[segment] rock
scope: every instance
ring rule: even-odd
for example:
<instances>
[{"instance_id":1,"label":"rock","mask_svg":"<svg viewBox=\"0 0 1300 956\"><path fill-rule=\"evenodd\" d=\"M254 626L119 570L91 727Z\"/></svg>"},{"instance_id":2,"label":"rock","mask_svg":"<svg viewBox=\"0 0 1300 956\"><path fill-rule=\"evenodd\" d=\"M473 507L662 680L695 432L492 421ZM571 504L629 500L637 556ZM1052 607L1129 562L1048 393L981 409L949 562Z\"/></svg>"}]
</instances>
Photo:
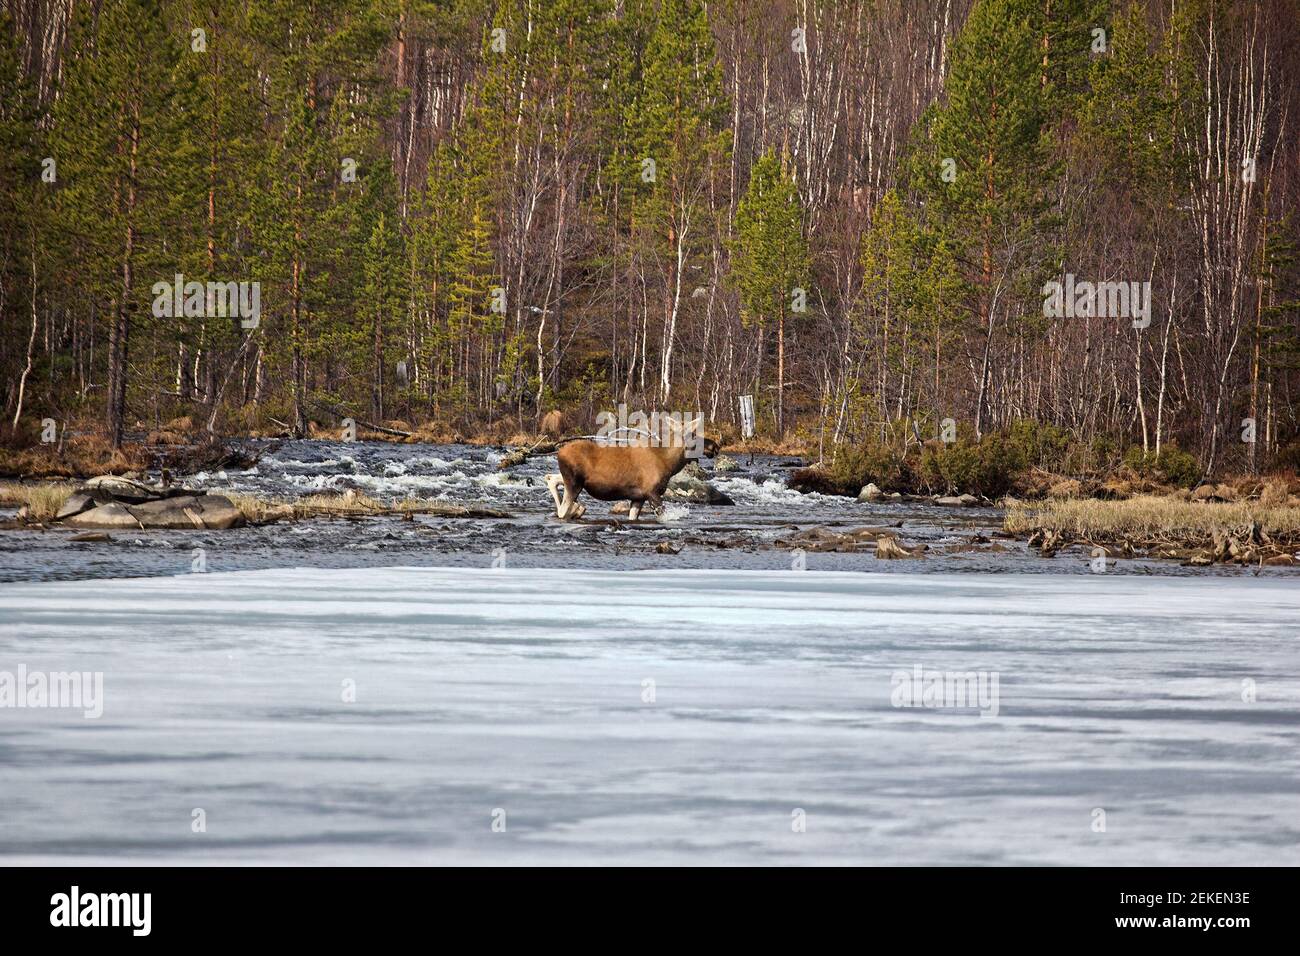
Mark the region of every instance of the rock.
<instances>
[{"instance_id":1,"label":"rock","mask_svg":"<svg viewBox=\"0 0 1300 956\"><path fill-rule=\"evenodd\" d=\"M875 483L869 483L860 490L857 500L867 502L873 502L878 500L883 497L883 492Z\"/></svg>"},{"instance_id":2,"label":"rock","mask_svg":"<svg viewBox=\"0 0 1300 956\"><path fill-rule=\"evenodd\" d=\"M1214 486L1208 485L1202 485L1193 490L1191 498L1196 501L1210 501L1215 499L1216 495L1216 490Z\"/></svg>"},{"instance_id":3,"label":"rock","mask_svg":"<svg viewBox=\"0 0 1300 956\"><path fill-rule=\"evenodd\" d=\"M152 488L137 481L111 475L105 475L87 479L78 491L88 493L97 501L103 503L114 501L128 504L145 502L158 499L163 494L161 489Z\"/></svg>"},{"instance_id":4,"label":"rock","mask_svg":"<svg viewBox=\"0 0 1300 956\"><path fill-rule=\"evenodd\" d=\"M696 478L680 474L671 479L664 497L673 500L699 504L716 505L734 505L734 501L709 482Z\"/></svg>"},{"instance_id":5,"label":"rock","mask_svg":"<svg viewBox=\"0 0 1300 956\"><path fill-rule=\"evenodd\" d=\"M714 466L715 471L724 473L738 471L740 466L735 460L725 455L721 455L716 458Z\"/></svg>"},{"instance_id":6,"label":"rock","mask_svg":"<svg viewBox=\"0 0 1300 956\"><path fill-rule=\"evenodd\" d=\"M616 502L611 506L610 511L611 514L628 514L630 511L630 502L625 500Z\"/></svg>"},{"instance_id":7,"label":"rock","mask_svg":"<svg viewBox=\"0 0 1300 956\"><path fill-rule=\"evenodd\" d=\"M77 514L67 519L64 524L75 527L105 528L137 529L142 525L125 505L114 501L103 504Z\"/></svg>"},{"instance_id":8,"label":"rock","mask_svg":"<svg viewBox=\"0 0 1300 956\"><path fill-rule=\"evenodd\" d=\"M30 515L30 508L26 505L22 505L15 514L15 520L20 522L28 519Z\"/></svg>"},{"instance_id":9,"label":"rock","mask_svg":"<svg viewBox=\"0 0 1300 956\"><path fill-rule=\"evenodd\" d=\"M661 541L656 544L656 553L663 554L677 555L681 552L683 545L665 541Z\"/></svg>"},{"instance_id":10,"label":"rock","mask_svg":"<svg viewBox=\"0 0 1300 956\"><path fill-rule=\"evenodd\" d=\"M979 499L972 495L968 494L963 494L958 497L959 502L966 507L971 507L979 504Z\"/></svg>"},{"instance_id":11,"label":"rock","mask_svg":"<svg viewBox=\"0 0 1300 956\"><path fill-rule=\"evenodd\" d=\"M936 505L946 507L963 507L964 503L961 498L954 496L936 497L932 502Z\"/></svg>"},{"instance_id":12,"label":"rock","mask_svg":"<svg viewBox=\"0 0 1300 956\"><path fill-rule=\"evenodd\" d=\"M244 525L243 513L227 498L219 495L190 495L157 500L130 506L117 502L110 502L72 516L64 523L74 527L101 528L213 529L222 530Z\"/></svg>"},{"instance_id":13,"label":"rock","mask_svg":"<svg viewBox=\"0 0 1300 956\"><path fill-rule=\"evenodd\" d=\"M708 475L698 461L693 460L688 462L678 475L700 480L706 480Z\"/></svg>"},{"instance_id":14,"label":"rock","mask_svg":"<svg viewBox=\"0 0 1300 956\"><path fill-rule=\"evenodd\" d=\"M81 542L85 543L92 542L111 542L113 539L109 533L101 531L96 532L85 532L71 536L68 540L71 542Z\"/></svg>"},{"instance_id":15,"label":"rock","mask_svg":"<svg viewBox=\"0 0 1300 956\"><path fill-rule=\"evenodd\" d=\"M1296 564L1294 557L1289 554L1277 554L1264 559L1262 563L1266 566L1292 566Z\"/></svg>"},{"instance_id":16,"label":"rock","mask_svg":"<svg viewBox=\"0 0 1300 956\"><path fill-rule=\"evenodd\" d=\"M92 495L82 492L73 492L55 514L55 520L62 520L81 513L94 506L96 502Z\"/></svg>"}]
</instances>

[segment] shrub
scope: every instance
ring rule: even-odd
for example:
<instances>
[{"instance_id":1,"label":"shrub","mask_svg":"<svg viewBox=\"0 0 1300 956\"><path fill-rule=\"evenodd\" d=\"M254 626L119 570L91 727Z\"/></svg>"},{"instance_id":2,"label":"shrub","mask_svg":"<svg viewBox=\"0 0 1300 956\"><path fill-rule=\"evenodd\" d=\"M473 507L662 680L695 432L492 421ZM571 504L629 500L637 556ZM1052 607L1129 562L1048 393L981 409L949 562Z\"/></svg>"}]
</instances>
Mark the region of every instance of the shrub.
<instances>
[{"instance_id":1,"label":"shrub","mask_svg":"<svg viewBox=\"0 0 1300 956\"><path fill-rule=\"evenodd\" d=\"M1003 496L1013 489L1028 465L1023 448L1014 440L1004 435L987 435L979 443L963 440L946 445L928 444L922 454L920 469L921 480L931 489L946 493L967 492L992 498Z\"/></svg>"},{"instance_id":2,"label":"shrub","mask_svg":"<svg viewBox=\"0 0 1300 956\"><path fill-rule=\"evenodd\" d=\"M856 496L862 487L873 482L883 489L892 490L900 485L904 472L904 462L902 454L885 445L872 443L867 445L845 446L838 448L833 462L828 471L829 484L839 489L838 493Z\"/></svg>"},{"instance_id":3,"label":"shrub","mask_svg":"<svg viewBox=\"0 0 1300 956\"><path fill-rule=\"evenodd\" d=\"M1202 476L1202 469L1194 456L1181 450L1173 442L1163 446L1158 454L1152 453L1144 453L1141 447L1132 445L1124 455L1124 464L1138 475L1180 487L1189 488L1196 484Z\"/></svg>"}]
</instances>

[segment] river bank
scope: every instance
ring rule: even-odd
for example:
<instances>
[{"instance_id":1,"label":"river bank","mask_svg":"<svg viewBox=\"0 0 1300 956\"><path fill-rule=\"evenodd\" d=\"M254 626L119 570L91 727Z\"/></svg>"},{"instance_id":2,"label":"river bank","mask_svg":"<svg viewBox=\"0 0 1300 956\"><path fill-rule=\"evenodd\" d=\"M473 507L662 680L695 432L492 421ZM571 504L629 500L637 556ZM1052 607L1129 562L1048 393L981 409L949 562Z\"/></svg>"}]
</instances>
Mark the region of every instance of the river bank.
<instances>
[{"instance_id":1,"label":"river bank","mask_svg":"<svg viewBox=\"0 0 1300 956\"><path fill-rule=\"evenodd\" d=\"M671 501L658 517L631 522L602 502L589 500L586 521L558 521L543 477L555 468L554 457L540 456L502 471L508 447L304 441L248 443L260 458L252 467L200 471L178 480L200 491L229 496L246 516L245 526L221 531L202 529L113 529L91 534L39 520L17 521L19 508L44 494L47 512L73 485L41 482L1 485L0 530L0 581L88 579L189 573L199 551L211 571L293 566L370 567L399 564L422 565L603 568L608 569L792 569L930 573L953 572L1096 573L1093 549L1086 540L1064 542L1054 550L1028 547L1033 527L1006 528L1009 512L987 503L953 507L922 496L869 501L791 490L788 477L806 463L786 456L736 455L729 471L706 470L708 480L734 502L730 507ZM1293 567L1193 566L1135 550L1108 555L1105 570L1117 574L1295 575ZM891 539L908 555L881 561L880 540ZM1211 502L1192 505L1208 515L1227 506Z\"/></svg>"}]
</instances>

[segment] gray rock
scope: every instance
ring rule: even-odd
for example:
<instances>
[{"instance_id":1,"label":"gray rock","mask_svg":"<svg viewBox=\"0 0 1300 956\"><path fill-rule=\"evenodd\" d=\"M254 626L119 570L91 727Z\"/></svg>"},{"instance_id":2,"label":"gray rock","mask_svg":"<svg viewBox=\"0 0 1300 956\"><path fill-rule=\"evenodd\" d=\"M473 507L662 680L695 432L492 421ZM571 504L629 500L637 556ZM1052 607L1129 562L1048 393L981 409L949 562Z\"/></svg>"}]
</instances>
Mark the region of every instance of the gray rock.
<instances>
[{"instance_id":1,"label":"gray rock","mask_svg":"<svg viewBox=\"0 0 1300 956\"><path fill-rule=\"evenodd\" d=\"M680 473L671 480L664 496L668 499L692 503L724 506L735 504L732 499L709 482Z\"/></svg>"},{"instance_id":2,"label":"gray rock","mask_svg":"<svg viewBox=\"0 0 1300 956\"><path fill-rule=\"evenodd\" d=\"M55 514L55 520L63 520L83 512L94 506L96 502L92 495L82 492L73 492Z\"/></svg>"},{"instance_id":3,"label":"gray rock","mask_svg":"<svg viewBox=\"0 0 1300 956\"><path fill-rule=\"evenodd\" d=\"M64 523L73 527L139 529L140 523L126 505L116 502L109 502L76 514L67 519Z\"/></svg>"},{"instance_id":4,"label":"gray rock","mask_svg":"<svg viewBox=\"0 0 1300 956\"><path fill-rule=\"evenodd\" d=\"M936 497L933 502L935 505L947 507L964 507L964 503L959 496L953 496Z\"/></svg>"},{"instance_id":5,"label":"gray rock","mask_svg":"<svg viewBox=\"0 0 1300 956\"><path fill-rule=\"evenodd\" d=\"M875 483L869 483L860 490L858 497L858 501L870 502L878 500L883 497L883 492Z\"/></svg>"},{"instance_id":6,"label":"gray rock","mask_svg":"<svg viewBox=\"0 0 1300 956\"><path fill-rule=\"evenodd\" d=\"M243 515L229 499L220 495L203 495L171 498L147 503L130 508L145 528L190 529L211 529L222 530L244 525Z\"/></svg>"},{"instance_id":7,"label":"gray rock","mask_svg":"<svg viewBox=\"0 0 1300 956\"><path fill-rule=\"evenodd\" d=\"M958 499L962 504L963 506L970 507L978 505L979 501L975 496L968 494L961 494Z\"/></svg>"},{"instance_id":8,"label":"gray rock","mask_svg":"<svg viewBox=\"0 0 1300 956\"><path fill-rule=\"evenodd\" d=\"M78 491L91 494L99 502L115 501L129 504L141 503L157 499L161 496L161 490L150 487L139 482L122 477L110 475L103 475L86 480Z\"/></svg>"},{"instance_id":9,"label":"gray rock","mask_svg":"<svg viewBox=\"0 0 1300 956\"><path fill-rule=\"evenodd\" d=\"M134 529L147 528L192 530L197 529L223 530L244 525L244 517L230 500L220 495L191 495L156 500L130 506L117 502L110 502L76 514L66 520L65 524L73 527Z\"/></svg>"},{"instance_id":10,"label":"gray rock","mask_svg":"<svg viewBox=\"0 0 1300 956\"><path fill-rule=\"evenodd\" d=\"M720 455L715 459L714 471L724 473L738 471L740 467L736 461L728 456L724 455Z\"/></svg>"}]
</instances>

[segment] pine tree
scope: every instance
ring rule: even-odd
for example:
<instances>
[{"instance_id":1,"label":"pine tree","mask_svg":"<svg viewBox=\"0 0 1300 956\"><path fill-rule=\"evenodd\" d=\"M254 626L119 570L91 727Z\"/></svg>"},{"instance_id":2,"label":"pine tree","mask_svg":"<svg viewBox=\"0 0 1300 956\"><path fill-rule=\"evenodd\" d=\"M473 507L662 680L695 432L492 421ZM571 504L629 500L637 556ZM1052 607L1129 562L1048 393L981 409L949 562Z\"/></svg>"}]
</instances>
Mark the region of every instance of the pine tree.
<instances>
[{"instance_id":1,"label":"pine tree","mask_svg":"<svg viewBox=\"0 0 1300 956\"><path fill-rule=\"evenodd\" d=\"M1051 220L1048 198L1053 192L1060 171L1050 155L1050 82L1045 83L1041 51L1042 25L1035 0L980 0L954 43L943 103L930 110L921 127L921 140L912 165L911 180L925 211L925 225L946 248L952 249L966 284L965 308L983 337L976 385L975 432L980 435L990 403L994 333L999 303L1013 311L1015 301L1032 292L1056 256L1047 237ZM1032 300L1022 316L1031 318Z\"/></svg>"},{"instance_id":2,"label":"pine tree","mask_svg":"<svg viewBox=\"0 0 1300 956\"><path fill-rule=\"evenodd\" d=\"M126 424L131 332L135 316L150 314L141 277L161 274L160 266L172 264L167 248L171 222L166 215L171 197L177 193L182 114L176 107L184 92L177 75L183 48L157 0L106 0L96 19L83 7L73 33L73 50L56 118L54 154L59 163L61 227L71 242L67 254L75 258L100 301L107 297L109 320L106 415L108 436L115 448L121 444Z\"/></svg>"}]
</instances>

